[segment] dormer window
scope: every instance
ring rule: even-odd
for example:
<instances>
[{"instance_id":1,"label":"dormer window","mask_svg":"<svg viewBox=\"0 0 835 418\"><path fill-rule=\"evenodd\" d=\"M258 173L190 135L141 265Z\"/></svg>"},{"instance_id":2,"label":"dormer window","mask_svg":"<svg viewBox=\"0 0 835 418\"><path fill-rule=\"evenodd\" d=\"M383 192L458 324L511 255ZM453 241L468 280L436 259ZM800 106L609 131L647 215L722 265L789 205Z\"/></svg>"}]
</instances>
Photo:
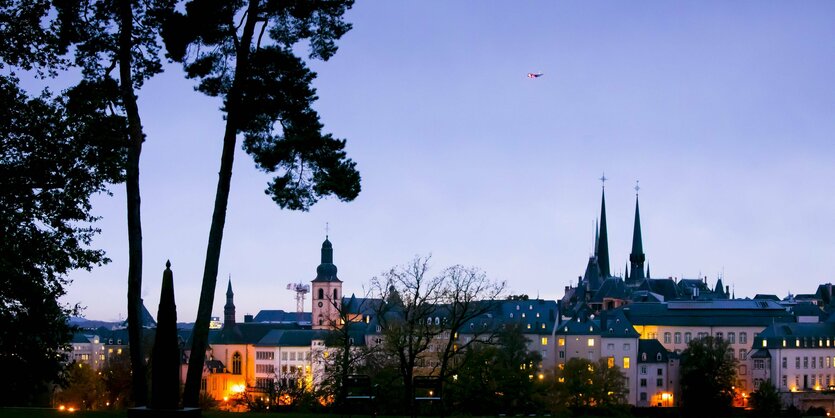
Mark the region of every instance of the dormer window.
<instances>
[{"instance_id":1,"label":"dormer window","mask_svg":"<svg viewBox=\"0 0 835 418\"><path fill-rule=\"evenodd\" d=\"M614 332L613 328L609 328L608 330L610 334L613 334Z\"/></svg>"},{"instance_id":2,"label":"dormer window","mask_svg":"<svg viewBox=\"0 0 835 418\"><path fill-rule=\"evenodd\" d=\"M657 353L656 357L656 361L661 361L662 359L662 357L661 353Z\"/></svg>"},{"instance_id":3,"label":"dormer window","mask_svg":"<svg viewBox=\"0 0 835 418\"><path fill-rule=\"evenodd\" d=\"M641 356L642 361L646 361L647 360L647 356L646 353L642 353Z\"/></svg>"}]
</instances>

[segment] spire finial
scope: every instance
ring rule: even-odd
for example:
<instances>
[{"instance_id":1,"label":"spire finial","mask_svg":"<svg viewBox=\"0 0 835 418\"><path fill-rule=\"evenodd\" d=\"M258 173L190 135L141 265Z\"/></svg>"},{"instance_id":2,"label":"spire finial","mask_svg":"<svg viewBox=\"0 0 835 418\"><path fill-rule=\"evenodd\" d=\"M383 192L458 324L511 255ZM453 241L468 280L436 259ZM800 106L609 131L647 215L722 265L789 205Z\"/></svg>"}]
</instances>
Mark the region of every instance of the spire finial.
<instances>
[{"instance_id":1,"label":"spire finial","mask_svg":"<svg viewBox=\"0 0 835 418\"><path fill-rule=\"evenodd\" d=\"M637 196L640 189L639 182L639 180L636 180L636 184L634 188L635 192L636 192L636 196Z\"/></svg>"},{"instance_id":2,"label":"spire finial","mask_svg":"<svg viewBox=\"0 0 835 418\"><path fill-rule=\"evenodd\" d=\"M602 176L598 179L601 181L602 187L603 188L605 189L605 181L606 181L609 179L605 177L605 171Z\"/></svg>"},{"instance_id":3,"label":"spire finial","mask_svg":"<svg viewBox=\"0 0 835 418\"><path fill-rule=\"evenodd\" d=\"M328 239L329 235L329 222L326 222L326 239Z\"/></svg>"},{"instance_id":4,"label":"spire finial","mask_svg":"<svg viewBox=\"0 0 835 418\"><path fill-rule=\"evenodd\" d=\"M167 260L166 265L166 269L170 269L171 265L170 260Z\"/></svg>"}]
</instances>

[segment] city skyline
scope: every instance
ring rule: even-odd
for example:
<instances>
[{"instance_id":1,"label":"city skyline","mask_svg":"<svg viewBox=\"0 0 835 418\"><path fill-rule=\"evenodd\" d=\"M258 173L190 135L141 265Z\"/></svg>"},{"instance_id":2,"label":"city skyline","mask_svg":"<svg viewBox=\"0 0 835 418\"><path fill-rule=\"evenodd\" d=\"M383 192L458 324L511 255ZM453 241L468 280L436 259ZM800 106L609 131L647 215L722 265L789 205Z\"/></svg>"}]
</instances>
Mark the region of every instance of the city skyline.
<instances>
[{"instance_id":1,"label":"city skyline","mask_svg":"<svg viewBox=\"0 0 835 418\"><path fill-rule=\"evenodd\" d=\"M496 280L506 280L512 292L559 300L566 285L578 283L593 245L594 220L599 216L601 173L606 172L606 199L612 274L623 271L631 247L635 181L639 179L644 248L653 277L707 276L712 286L720 273L739 296L814 292L817 284L830 282L833 220L832 176L835 87L829 77L835 69L835 30L828 21L835 4L824 2L762 4L757 2L617 4L489 3L396 2L356 4L346 17L355 27L340 41L338 53L328 62L313 62L319 99L316 105L327 131L347 140L347 151L363 176L363 191L355 202L322 201L307 214L279 210L263 192L268 178L255 170L251 158L237 151L213 315L220 316L227 277L231 273L239 315L270 309L295 310L295 301L287 283L313 280L327 223L345 293L359 295L372 277L417 255L432 254L436 271L453 263L479 267ZM140 92L140 110L147 133L141 165L144 247L143 297L150 312L155 312L165 260L172 260L179 322L194 321L220 154L222 123L219 102L196 93L178 66L168 64L165 73L149 81ZM126 313L127 249L123 185L115 185L112 197L96 197L93 208L103 232L92 245L106 250L113 263L90 272L74 272L65 302L86 305L85 317L110 321ZM531 79L528 72L541 72L545 75Z\"/></svg>"}]
</instances>

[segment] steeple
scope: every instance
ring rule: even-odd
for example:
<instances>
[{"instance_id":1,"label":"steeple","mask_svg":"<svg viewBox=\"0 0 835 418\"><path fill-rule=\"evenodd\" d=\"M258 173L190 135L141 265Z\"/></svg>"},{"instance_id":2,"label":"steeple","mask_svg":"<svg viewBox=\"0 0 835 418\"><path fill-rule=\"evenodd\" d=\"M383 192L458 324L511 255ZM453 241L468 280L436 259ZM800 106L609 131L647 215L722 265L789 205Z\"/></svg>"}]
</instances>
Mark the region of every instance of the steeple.
<instances>
[{"instance_id":1,"label":"steeple","mask_svg":"<svg viewBox=\"0 0 835 418\"><path fill-rule=\"evenodd\" d=\"M642 246L642 239L640 219L638 197L637 191L640 189L636 184L636 197L635 216L633 233L632 248L629 258L631 266L632 274L630 278L633 282L637 282L645 278L644 275L644 269L645 255Z\"/></svg>"},{"instance_id":2,"label":"steeple","mask_svg":"<svg viewBox=\"0 0 835 418\"><path fill-rule=\"evenodd\" d=\"M322 243L321 252L321 262L317 269L317 275L314 281L334 281L338 282L340 281L337 277L337 268L333 263L333 246L326 235L326 240Z\"/></svg>"},{"instance_id":3,"label":"steeple","mask_svg":"<svg viewBox=\"0 0 835 418\"><path fill-rule=\"evenodd\" d=\"M235 314L234 295L231 284L231 276L230 274L226 295L226 304L224 307L224 326L228 326L235 325Z\"/></svg>"},{"instance_id":4,"label":"steeple","mask_svg":"<svg viewBox=\"0 0 835 418\"><path fill-rule=\"evenodd\" d=\"M598 262L600 269L601 275L603 279L607 278L611 276L610 271L607 227L605 205L605 184L606 178L604 174L600 179L603 184L602 191L600 227L597 250Z\"/></svg>"}]
</instances>

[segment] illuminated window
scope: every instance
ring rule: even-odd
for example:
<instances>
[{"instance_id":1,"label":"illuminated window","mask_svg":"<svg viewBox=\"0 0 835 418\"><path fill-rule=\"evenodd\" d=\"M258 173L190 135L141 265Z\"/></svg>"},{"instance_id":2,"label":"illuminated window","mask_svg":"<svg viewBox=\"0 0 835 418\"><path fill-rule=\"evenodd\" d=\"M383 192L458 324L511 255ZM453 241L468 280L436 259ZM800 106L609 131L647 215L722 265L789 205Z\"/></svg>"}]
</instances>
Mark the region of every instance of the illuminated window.
<instances>
[{"instance_id":1,"label":"illuminated window","mask_svg":"<svg viewBox=\"0 0 835 418\"><path fill-rule=\"evenodd\" d=\"M588 338L587 343L587 344L589 347L593 347L595 345L594 343L594 339L592 338Z\"/></svg>"},{"instance_id":2,"label":"illuminated window","mask_svg":"<svg viewBox=\"0 0 835 418\"><path fill-rule=\"evenodd\" d=\"M543 345L547 345L548 343L548 338L546 337L542 337L541 340L541 344Z\"/></svg>"},{"instance_id":3,"label":"illuminated window","mask_svg":"<svg viewBox=\"0 0 835 418\"><path fill-rule=\"evenodd\" d=\"M623 357L623 368L625 369L629 369L630 367L630 358L628 357Z\"/></svg>"},{"instance_id":4,"label":"illuminated window","mask_svg":"<svg viewBox=\"0 0 835 418\"><path fill-rule=\"evenodd\" d=\"M764 339L762 341L762 347L767 347L767 341L768 340Z\"/></svg>"},{"instance_id":5,"label":"illuminated window","mask_svg":"<svg viewBox=\"0 0 835 418\"><path fill-rule=\"evenodd\" d=\"M614 357L608 357L607 362L608 369L609 368L613 368L615 365L615 361Z\"/></svg>"},{"instance_id":6,"label":"illuminated window","mask_svg":"<svg viewBox=\"0 0 835 418\"><path fill-rule=\"evenodd\" d=\"M565 346L565 339L563 338L559 338L558 341L558 345L561 346Z\"/></svg>"},{"instance_id":7,"label":"illuminated window","mask_svg":"<svg viewBox=\"0 0 835 418\"><path fill-rule=\"evenodd\" d=\"M235 374L241 374L241 354L237 352L233 354L232 361L232 373Z\"/></svg>"}]
</instances>

